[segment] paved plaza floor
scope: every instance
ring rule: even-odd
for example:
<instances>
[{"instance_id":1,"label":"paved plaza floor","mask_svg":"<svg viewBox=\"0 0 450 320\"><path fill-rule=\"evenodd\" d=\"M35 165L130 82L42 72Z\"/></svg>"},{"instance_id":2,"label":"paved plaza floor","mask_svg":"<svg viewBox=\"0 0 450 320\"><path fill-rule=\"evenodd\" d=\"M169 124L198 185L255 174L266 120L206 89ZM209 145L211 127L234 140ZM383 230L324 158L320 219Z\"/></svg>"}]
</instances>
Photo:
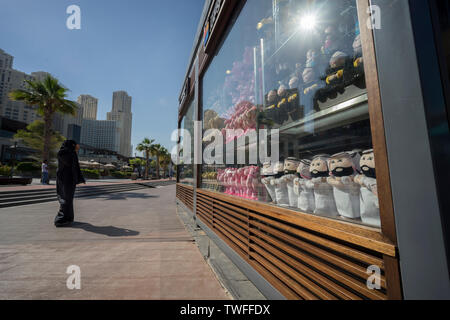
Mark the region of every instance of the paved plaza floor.
<instances>
[{"instance_id":1,"label":"paved plaza floor","mask_svg":"<svg viewBox=\"0 0 450 320\"><path fill-rule=\"evenodd\" d=\"M112 194L75 200L75 224L69 228L56 229L52 224L59 205L55 202L4 209L0 209L0 299L218 299L229 299L229 295L225 291L203 258L191 236L185 229L176 213L175 194L175 185L158 188ZM81 289L69 290L66 283L70 275L66 273L68 267L73 265L80 268Z\"/></svg>"}]
</instances>

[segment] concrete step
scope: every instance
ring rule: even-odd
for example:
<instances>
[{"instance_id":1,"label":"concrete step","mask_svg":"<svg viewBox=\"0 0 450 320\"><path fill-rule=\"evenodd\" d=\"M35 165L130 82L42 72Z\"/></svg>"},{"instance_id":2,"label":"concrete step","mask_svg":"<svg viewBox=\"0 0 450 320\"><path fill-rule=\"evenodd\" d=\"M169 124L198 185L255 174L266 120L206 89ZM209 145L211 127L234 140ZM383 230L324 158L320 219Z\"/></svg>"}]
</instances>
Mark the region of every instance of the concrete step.
<instances>
[{"instance_id":1,"label":"concrete step","mask_svg":"<svg viewBox=\"0 0 450 320\"><path fill-rule=\"evenodd\" d=\"M55 188L52 193L45 192L44 194L34 193L30 195L22 194L14 196L14 194L10 194L10 198L4 198L0 200L0 208L5 208L18 206L35 204L48 202L57 201L57 197ZM135 184L127 184L120 187L114 187L110 186L106 188L81 188L75 193L75 198L79 198L102 195L105 194L117 193L130 191L141 190L147 188L153 188L150 186Z\"/></svg>"},{"instance_id":2,"label":"concrete step","mask_svg":"<svg viewBox=\"0 0 450 320\"><path fill-rule=\"evenodd\" d=\"M0 198L5 197L12 194L18 195L19 194L31 194L38 193L40 194L46 192L48 193L55 192L55 188L48 188L46 189L35 189L29 190L7 191L1 191L1 188L0 191ZM109 184L111 185L107 185L89 186L90 185L84 186L85 185L78 186L77 190L84 190L88 189L92 190L108 188L113 187L120 187L132 185L133 184ZM133 183L134 185L137 183Z\"/></svg>"},{"instance_id":3,"label":"concrete step","mask_svg":"<svg viewBox=\"0 0 450 320\"><path fill-rule=\"evenodd\" d=\"M19 200L24 201L28 200L43 199L52 198L56 196L56 190L55 189L39 193L10 194L2 196L0 196L0 204L3 203L11 202ZM93 194L97 194L103 192L118 192L131 190L140 189L144 188L144 186L132 185L122 186L103 188L99 188L93 189L89 188L77 189L75 196L77 196Z\"/></svg>"},{"instance_id":4,"label":"concrete step","mask_svg":"<svg viewBox=\"0 0 450 320\"><path fill-rule=\"evenodd\" d=\"M50 188L52 189L36 190L32 190L16 192L10 192L4 193L0 192L0 199L2 199L14 197L23 197L37 195L55 194L56 192L56 188ZM75 192L91 192L103 190L106 190L122 188L127 188L131 186L136 186L136 184L128 184L124 185L101 186L87 187L78 187Z\"/></svg>"}]
</instances>

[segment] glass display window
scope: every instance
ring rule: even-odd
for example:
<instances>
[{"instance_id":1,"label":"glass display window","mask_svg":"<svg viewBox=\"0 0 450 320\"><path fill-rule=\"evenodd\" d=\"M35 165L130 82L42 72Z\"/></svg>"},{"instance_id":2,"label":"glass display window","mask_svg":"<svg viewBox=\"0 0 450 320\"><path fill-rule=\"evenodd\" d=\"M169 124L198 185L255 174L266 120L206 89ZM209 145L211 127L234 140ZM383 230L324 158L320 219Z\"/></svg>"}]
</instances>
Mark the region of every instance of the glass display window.
<instances>
[{"instance_id":1,"label":"glass display window","mask_svg":"<svg viewBox=\"0 0 450 320\"><path fill-rule=\"evenodd\" d=\"M356 0L248 0L236 14L223 41L202 79L203 139L204 149L221 134L224 161L202 165L201 187L237 197L292 209L305 214L313 214L377 227L381 225L380 220L376 176L376 168L373 151L362 47ZM259 138L263 128L271 133L278 129L279 158L270 162L259 159L252 161L252 152L260 153L261 144ZM256 136L257 140L247 139L244 150L247 162L229 161L229 150L239 151L236 142L239 138ZM214 128L214 138L208 136Z\"/></svg>"},{"instance_id":2,"label":"glass display window","mask_svg":"<svg viewBox=\"0 0 450 320\"><path fill-rule=\"evenodd\" d=\"M179 172L178 175L180 183L189 185L194 186L194 158L193 154L194 146L194 111L195 113L194 104L193 100L189 105L180 125L180 144L179 155L180 159L182 159L180 163L177 167ZM186 142L190 144L190 150L183 151L183 146L186 146ZM189 155L188 159L184 156L184 152Z\"/></svg>"}]
</instances>

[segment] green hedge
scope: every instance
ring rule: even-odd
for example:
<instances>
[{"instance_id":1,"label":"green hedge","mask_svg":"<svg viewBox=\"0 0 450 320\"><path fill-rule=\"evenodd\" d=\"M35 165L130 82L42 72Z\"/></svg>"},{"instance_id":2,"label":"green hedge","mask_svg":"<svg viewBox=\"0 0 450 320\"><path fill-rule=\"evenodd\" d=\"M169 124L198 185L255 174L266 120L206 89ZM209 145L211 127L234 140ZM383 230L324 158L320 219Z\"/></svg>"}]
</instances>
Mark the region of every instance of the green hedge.
<instances>
[{"instance_id":1,"label":"green hedge","mask_svg":"<svg viewBox=\"0 0 450 320\"><path fill-rule=\"evenodd\" d=\"M24 172L38 172L42 169L41 168L38 163L30 162L21 162L17 165L16 169L17 171Z\"/></svg>"},{"instance_id":2,"label":"green hedge","mask_svg":"<svg viewBox=\"0 0 450 320\"><path fill-rule=\"evenodd\" d=\"M116 178L120 179L124 179L131 178L131 174L133 173L129 172L115 171L110 173L112 174L111 175Z\"/></svg>"},{"instance_id":3,"label":"green hedge","mask_svg":"<svg viewBox=\"0 0 450 320\"><path fill-rule=\"evenodd\" d=\"M88 179L99 179L100 177L100 175L99 170L91 169L81 169L81 171L84 177Z\"/></svg>"},{"instance_id":4,"label":"green hedge","mask_svg":"<svg viewBox=\"0 0 450 320\"><path fill-rule=\"evenodd\" d=\"M0 176L9 176L11 172L11 167L4 165L0 165Z\"/></svg>"}]
</instances>

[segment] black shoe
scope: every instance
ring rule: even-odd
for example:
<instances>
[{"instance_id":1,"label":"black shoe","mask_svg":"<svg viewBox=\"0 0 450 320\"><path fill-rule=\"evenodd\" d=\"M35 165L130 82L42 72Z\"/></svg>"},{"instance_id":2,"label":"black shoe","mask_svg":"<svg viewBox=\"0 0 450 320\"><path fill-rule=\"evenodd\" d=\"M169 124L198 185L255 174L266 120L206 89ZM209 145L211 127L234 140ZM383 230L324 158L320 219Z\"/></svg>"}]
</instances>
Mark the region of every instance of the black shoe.
<instances>
[{"instance_id":1,"label":"black shoe","mask_svg":"<svg viewBox=\"0 0 450 320\"><path fill-rule=\"evenodd\" d=\"M71 222L68 221L68 222L55 223L55 227L59 228L71 226L70 225L73 223Z\"/></svg>"}]
</instances>

